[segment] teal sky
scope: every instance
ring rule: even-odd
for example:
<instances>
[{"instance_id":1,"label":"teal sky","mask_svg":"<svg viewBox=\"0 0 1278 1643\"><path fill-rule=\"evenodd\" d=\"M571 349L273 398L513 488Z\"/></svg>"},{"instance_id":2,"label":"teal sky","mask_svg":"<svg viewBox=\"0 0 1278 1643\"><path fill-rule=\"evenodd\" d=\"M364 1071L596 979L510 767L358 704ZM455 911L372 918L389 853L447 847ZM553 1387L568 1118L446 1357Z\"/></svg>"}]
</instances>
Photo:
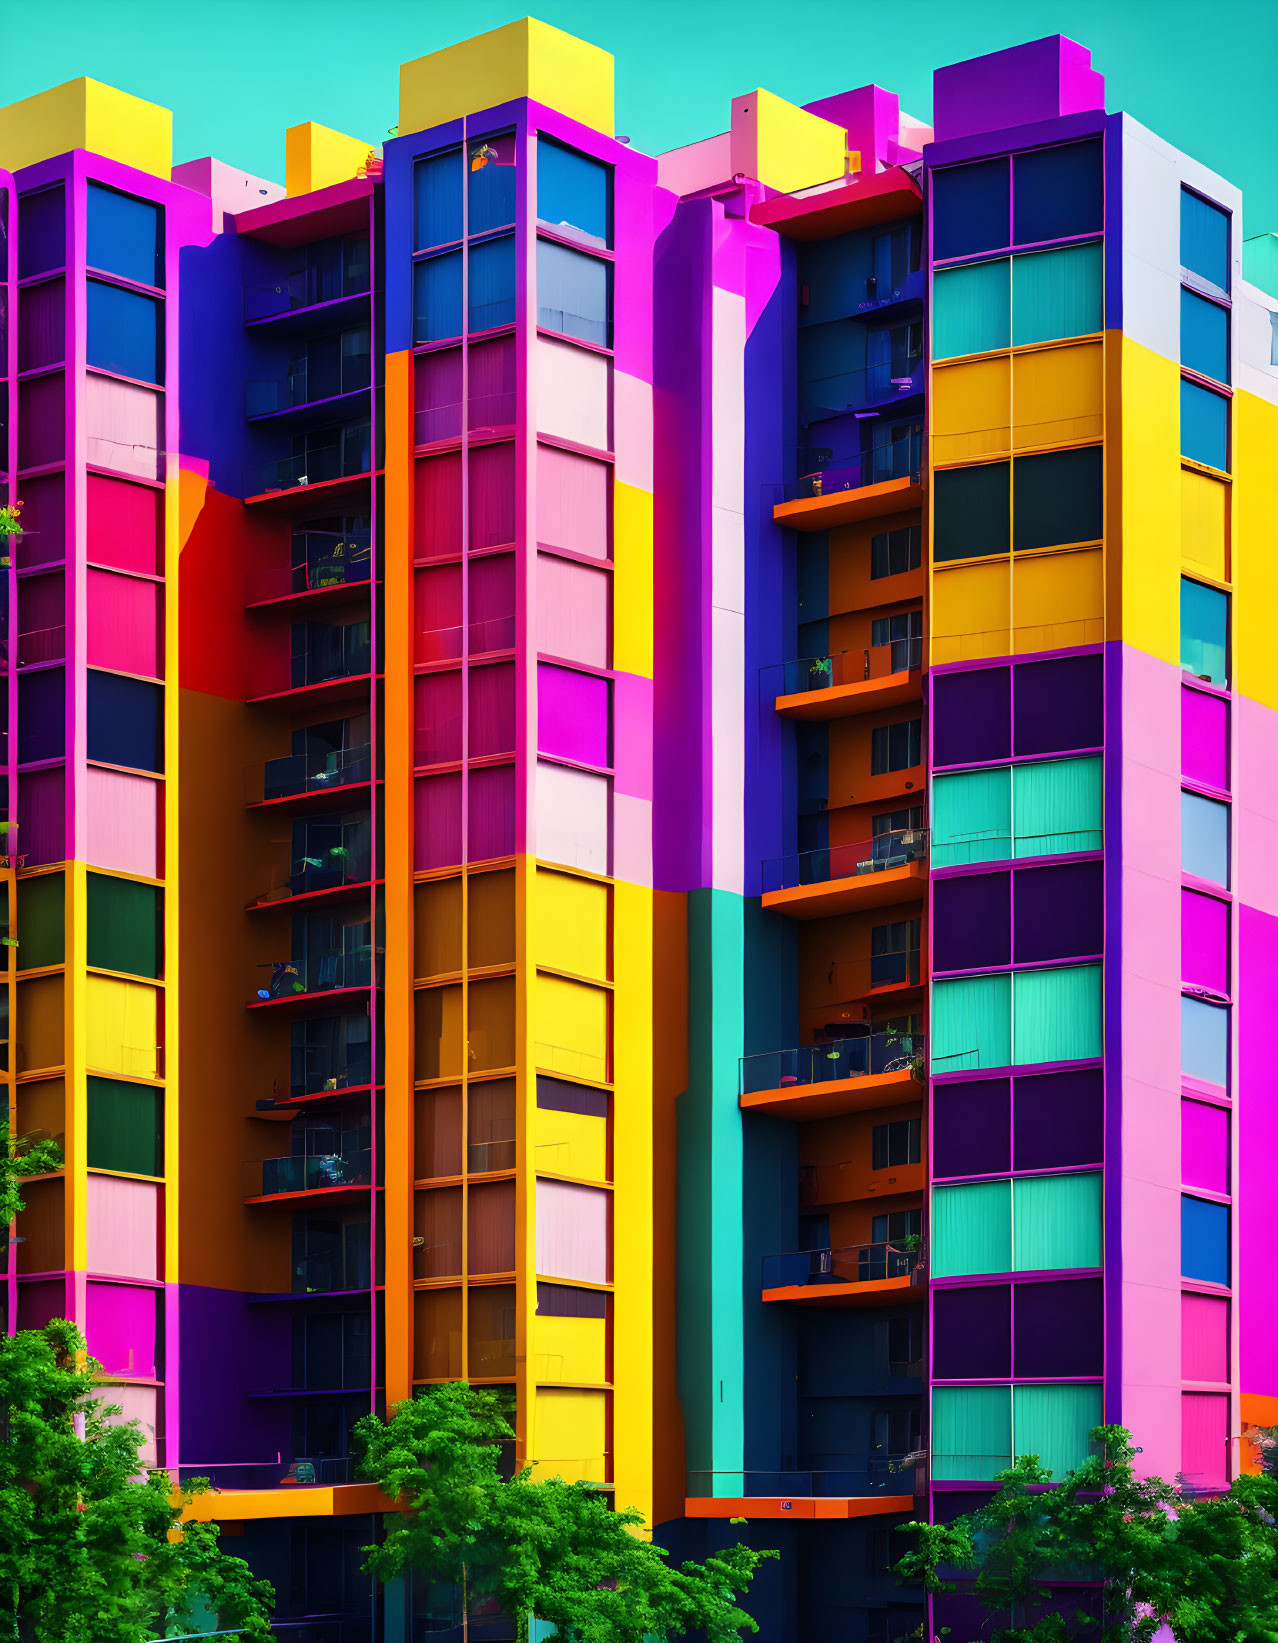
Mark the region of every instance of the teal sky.
<instances>
[{"instance_id":1,"label":"teal sky","mask_svg":"<svg viewBox=\"0 0 1278 1643\"><path fill-rule=\"evenodd\" d=\"M657 152L726 129L730 97L761 86L801 104L872 80L898 92L909 113L931 120L931 70L940 65L1058 31L1085 43L1107 83L1107 107L1125 110L1244 189L1247 234L1278 228L1278 0L905 0L874 6L768 0L539 0L534 14L611 50L617 59L617 127L644 151ZM376 143L395 122L399 63L509 21L530 7L493 0L443 5L434 0L0 0L0 102L10 102L84 73L174 109L176 160L210 154L257 174L282 180L284 128L311 118Z\"/></svg>"}]
</instances>

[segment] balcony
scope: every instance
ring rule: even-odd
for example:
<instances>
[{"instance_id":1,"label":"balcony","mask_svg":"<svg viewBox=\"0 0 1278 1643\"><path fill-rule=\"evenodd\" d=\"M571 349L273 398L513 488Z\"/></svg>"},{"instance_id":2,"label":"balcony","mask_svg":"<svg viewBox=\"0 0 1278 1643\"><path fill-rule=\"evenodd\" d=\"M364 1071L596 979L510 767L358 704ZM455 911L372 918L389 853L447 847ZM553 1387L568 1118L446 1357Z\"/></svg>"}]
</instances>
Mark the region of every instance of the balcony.
<instances>
[{"instance_id":1,"label":"balcony","mask_svg":"<svg viewBox=\"0 0 1278 1643\"><path fill-rule=\"evenodd\" d=\"M245 415L250 422L288 415L292 427L321 422L357 409L354 396L367 393L371 385L370 362L367 335L365 331L362 351L342 352L329 359L302 357L294 361L283 378L248 380L245 385Z\"/></svg>"},{"instance_id":2,"label":"balcony","mask_svg":"<svg viewBox=\"0 0 1278 1643\"><path fill-rule=\"evenodd\" d=\"M327 1203L348 1189L366 1188L372 1184L372 1155L368 1145L360 1147L356 1139L335 1135L336 1146L332 1151L296 1154L244 1163L247 1202L284 1198L291 1200L299 1194L321 1194Z\"/></svg>"},{"instance_id":3,"label":"balcony","mask_svg":"<svg viewBox=\"0 0 1278 1643\"><path fill-rule=\"evenodd\" d=\"M262 471L262 492L245 500L249 503L274 501L280 508L291 508L301 502L308 505L315 495L335 512L367 505L371 465L370 422L366 419L358 422L310 430L294 435L291 454L268 461Z\"/></svg>"},{"instance_id":4,"label":"balcony","mask_svg":"<svg viewBox=\"0 0 1278 1643\"><path fill-rule=\"evenodd\" d=\"M380 979L380 963L375 965L371 944L365 943L317 957L286 959L258 966L258 971L271 970L270 979L257 988L255 997L247 1004L250 1009L272 1009L285 1014L288 1006L308 1005L317 995L365 990Z\"/></svg>"},{"instance_id":5,"label":"balcony","mask_svg":"<svg viewBox=\"0 0 1278 1643\"><path fill-rule=\"evenodd\" d=\"M833 417L840 417L874 407L887 407L900 400L922 394L924 384L924 361L921 346L894 350L891 359L856 369L800 382L799 412L802 424L807 427ZM882 474L883 478L901 475Z\"/></svg>"},{"instance_id":6,"label":"balcony","mask_svg":"<svg viewBox=\"0 0 1278 1643\"><path fill-rule=\"evenodd\" d=\"M929 835L925 828L911 828L881 833L868 840L764 861L762 906L798 919L821 918L921 899L926 890Z\"/></svg>"},{"instance_id":7,"label":"balcony","mask_svg":"<svg viewBox=\"0 0 1278 1643\"><path fill-rule=\"evenodd\" d=\"M764 670L766 690L775 692L775 709L779 714L794 719L827 721L891 707L921 699L922 637L911 637L823 656L804 658Z\"/></svg>"},{"instance_id":8,"label":"balcony","mask_svg":"<svg viewBox=\"0 0 1278 1643\"><path fill-rule=\"evenodd\" d=\"M921 1100L927 1077L925 1063L928 1042L921 1034L865 1032L858 1037L829 1039L823 1044L808 1044L794 1050L767 1050L763 1054L741 1056L741 1106L745 1111L766 1113L773 1118L832 1118L842 1113L865 1112L874 1107L895 1107Z\"/></svg>"},{"instance_id":9,"label":"balcony","mask_svg":"<svg viewBox=\"0 0 1278 1643\"><path fill-rule=\"evenodd\" d=\"M822 531L859 521L922 507L925 493L922 477L922 435L918 425L912 425L902 438L883 441L859 450L810 449L799 454L805 470L796 484L786 487L785 499L774 506L773 517L778 524L803 531Z\"/></svg>"},{"instance_id":10,"label":"balcony","mask_svg":"<svg viewBox=\"0 0 1278 1643\"><path fill-rule=\"evenodd\" d=\"M329 706L354 695L367 694L370 670L370 629L367 621L341 625L313 622L293 624L292 644L286 655L281 644L272 659L273 665L260 682L268 687L250 699L256 702L267 702L283 697L291 702L296 693L307 692L295 705L308 707Z\"/></svg>"},{"instance_id":11,"label":"balcony","mask_svg":"<svg viewBox=\"0 0 1278 1643\"><path fill-rule=\"evenodd\" d=\"M293 1486L324 1487L354 1482L354 1462L352 1457L330 1457L308 1456L287 1460L280 1454L272 1461L200 1464L184 1464L177 1468L178 1482L184 1484L199 1478L207 1478L217 1492L228 1490L262 1490Z\"/></svg>"},{"instance_id":12,"label":"balcony","mask_svg":"<svg viewBox=\"0 0 1278 1643\"><path fill-rule=\"evenodd\" d=\"M313 795L326 795L338 790L366 784L371 780L371 746L367 743L359 746L337 749L320 749L278 757L246 770L246 804L270 803Z\"/></svg>"},{"instance_id":13,"label":"balcony","mask_svg":"<svg viewBox=\"0 0 1278 1643\"><path fill-rule=\"evenodd\" d=\"M250 567L250 607L289 600L288 614L300 614L303 606L342 602L344 596L350 599L370 582L371 535L367 529L340 532L310 527L293 531L290 564Z\"/></svg>"},{"instance_id":14,"label":"balcony","mask_svg":"<svg viewBox=\"0 0 1278 1643\"><path fill-rule=\"evenodd\" d=\"M690 1517L802 1518L821 1519L885 1515L914 1510L916 1486L914 1458L877 1455L867 1457L861 1466L844 1470L796 1470L690 1471L687 1475L686 1515Z\"/></svg>"},{"instance_id":15,"label":"balcony","mask_svg":"<svg viewBox=\"0 0 1278 1643\"><path fill-rule=\"evenodd\" d=\"M920 1249L908 1247L910 1240L817 1249L763 1257L762 1294L763 1302L790 1302L803 1305L846 1306L873 1306L893 1304L910 1297L910 1292L925 1293L926 1269Z\"/></svg>"}]
</instances>

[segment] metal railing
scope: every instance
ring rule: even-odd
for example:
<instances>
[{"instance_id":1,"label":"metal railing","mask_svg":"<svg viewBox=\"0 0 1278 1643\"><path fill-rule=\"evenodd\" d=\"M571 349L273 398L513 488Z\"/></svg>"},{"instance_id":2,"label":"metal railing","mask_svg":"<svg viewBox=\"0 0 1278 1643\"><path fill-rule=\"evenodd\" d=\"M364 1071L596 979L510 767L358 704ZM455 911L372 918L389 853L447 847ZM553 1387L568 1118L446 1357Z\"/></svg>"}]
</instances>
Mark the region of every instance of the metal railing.
<instances>
[{"instance_id":1,"label":"metal railing","mask_svg":"<svg viewBox=\"0 0 1278 1643\"><path fill-rule=\"evenodd\" d=\"M922 392L923 355L921 349L864 367L808 380L800 384L800 416L805 425L824 418L842 415L859 407Z\"/></svg>"},{"instance_id":2,"label":"metal railing","mask_svg":"<svg viewBox=\"0 0 1278 1643\"><path fill-rule=\"evenodd\" d=\"M302 1486L330 1486L354 1481L354 1461L352 1457L297 1457L290 1461L278 1454L273 1461L181 1465L176 1470L177 1481L183 1485L199 1479L207 1479L215 1491L276 1488L282 1484Z\"/></svg>"},{"instance_id":3,"label":"metal railing","mask_svg":"<svg viewBox=\"0 0 1278 1643\"><path fill-rule=\"evenodd\" d=\"M878 1281L910 1277L916 1284L925 1281L922 1248L908 1248L904 1240L892 1242L823 1248L764 1256L762 1262L762 1288L767 1289Z\"/></svg>"},{"instance_id":4,"label":"metal railing","mask_svg":"<svg viewBox=\"0 0 1278 1643\"><path fill-rule=\"evenodd\" d=\"M312 268L297 271L283 277L273 284L253 283L245 285L245 319L249 322L273 317L298 309L317 306L323 303L351 300L370 295L368 289L325 293L319 270Z\"/></svg>"},{"instance_id":5,"label":"metal railing","mask_svg":"<svg viewBox=\"0 0 1278 1643\"><path fill-rule=\"evenodd\" d=\"M368 389L371 383L370 354L366 353L340 357L335 370L311 370L306 359L299 360L283 379L251 379L245 382L245 416L251 418L268 415Z\"/></svg>"},{"instance_id":6,"label":"metal railing","mask_svg":"<svg viewBox=\"0 0 1278 1643\"><path fill-rule=\"evenodd\" d=\"M471 396L467 401L418 409L414 415L414 437L416 445L427 445L460 438L464 420L469 432L483 432L512 426L515 422L516 396L513 390L492 394Z\"/></svg>"},{"instance_id":7,"label":"metal railing","mask_svg":"<svg viewBox=\"0 0 1278 1643\"><path fill-rule=\"evenodd\" d=\"M256 1000L262 1002L312 994L342 988L369 986L375 970L371 945L363 944L343 951L310 958L292 958L257 966L258 973L269 969L272 975L256 989Z\"/></svg>"},{"instance_id":8,"label":"metal railing","mask_svg":"<svg viewBox=\"0 0 1278 1643\"><path fill-rule=\"evenodd\" d=\"M300 637L291 647L289 659L288 687L296 688L369 673L370 664L370 629L367 621L342 625L327 625L322 638L304 628Z\"/></svg>"},{"instance_id":9,"label":"metal railing","mask_svg":"<svg viewBox=\"0 0 1278 1643\"><path fill-rule=\"evenodd\" d=\"M765 688L771 691L776 683L775 695L805 694L848 684L860 683L922 668L922 637L908 637L866 647L818 656L798 659L764 668Z\"/></svg>"},{"instance_id":10,"label":"metal railing","mask_svg":"<svg viewBox=\"0 0 1278 1643\"><path fill-rule=\"evenodd\" d=\"M362 1263L359 1270L352 1270L352 1263L345 1260L341 1253L325 1255L303 1256L293 1261L292 1294L328 1294L368 1288L369 1276L366 1262Z\"/></svg>"},{"instance_id":11,"label":"metal railing","mask_svg":"<svg viewBox=\"0 0 1278 1643\"><path fill-rule=\"evenodd\" d=\"M868 1455L861 1466L835 1469L766 1470L694 1470L687 1472L687 1495L692 1498L741 1498L766 1497L820 1498L862 1496L874 1494L912 1494L916 1462L911 1456L883 1454Z\"/></svg>"},{"instance_id":12,"label":"metal railing","mask_svg":"<svg viewBox=\"0 0 1278 1643\"><path fill-rule=\"evenodd\" d=\"M365 744L356 747L285 755L248 768L246 775L246 797L248 803L293 796L369 782L371 774L371 745Z\"/></svg>"},{"instance_id":13,"label":"metal railing","mask_svg":"<svg viewBox=\"0 0 1278 1643\"><path fill-rule=\"evenodd\" d=\"M929 849L929 829L919 827L880 833L871 839L764 860L762 870L763 891L768 892L884 872L926 860Z\"/></svg>"},{"instance_id":14,"label":"metal railing","mask_svg":"<svg viewBox=\"0 0 1278 1643\"><path fill-rule=\"evenodd\" d=\"M356 436L333 445L314 446L304 453L268 462L264 470L263 487L265 491L290 489L368 473L370 469L369 428L364 423Z\"/></svg>"},{"instance_id":15,"label":"metal railing","mask_svg":"<svg viewBox=\"0 0 1278 1643\"><path fill-rule=\"evenodd\" d=\"M761 1053L740 1058L740 1094L750 1094L772 1089L811 1085L857 1077L894 1072L916 1072L922 1081L926 1042L924 1035L867 1032L863 1035L826 1041L822 1044Z\"/></svg>"},{"instance_id":16,"label":"metal railing","mask_svg":"<svg viewBox=\"0 0 1278 1643\"><path fill-rule=\"evenodd\" d=\"M372 1154L369 1148L312 1154L290 1155L265 1160L245 1162L246 1197L268 1196L337 1187L371 1185Z\"/></svg>"},{"instance_id":17,"label":"metal railing","mask_svg":"<svg viewBox=\"0 0 1278 1643\"><path fill-rule=\"evenodd\" d=\"M290 563L252 566L249 571L249 603L257 602L347 585L365 584L369 581L370 559L370 534L366 531L354 531L342 534L319 530L300 530L293 533Z\"/></svg>"},{"instance_id":18,"label":"metal railing","mask_svg":"<svg viewBox=\"0 0 1278 1643\"><path fill-rule=\"evenodd\" d=\"M862 450L840 452L826 448L810 448L800 453L800 463L803 470L797 482L784 488L786 501L832 494L897 479L917 480L921 477L922 455L922 434L916 430L901 440L886 441Z\"/></svg>"}]
</instances>

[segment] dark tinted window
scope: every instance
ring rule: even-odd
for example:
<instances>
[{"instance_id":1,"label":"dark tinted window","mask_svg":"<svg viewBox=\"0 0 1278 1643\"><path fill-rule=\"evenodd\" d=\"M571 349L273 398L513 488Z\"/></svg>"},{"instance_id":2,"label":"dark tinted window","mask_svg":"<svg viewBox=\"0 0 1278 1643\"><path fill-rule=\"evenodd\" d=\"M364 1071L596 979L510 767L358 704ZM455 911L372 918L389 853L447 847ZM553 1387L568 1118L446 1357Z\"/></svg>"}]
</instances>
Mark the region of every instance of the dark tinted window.
<instances>
[{"instance_id":1,"label":"dark tinted window","mask_svg":"<svg viewBox=\"0 0 1278 1643\"><path fill-rule=\"evenodd\" d=\"M934 518L933 557L937 562L1009 552L1009 465L1006 461L938 471L934 478Z\"/></svg>"},{"instance_id":2,"label":"dark tinted window","mask_svg":"<svg viewBox=\"0 0 1278 1643\"><path fill-rule=\"evenodd\" d=\"M1072 543L1099 541L1103 531L1103 448L1098 446L1021 457L1014 462L1014 548L1022 550Z\"/></svg>"},{"instance_id":3,"label":"dark tinted window","mask_svg":"<svg viewBox=\"0 0 1278 1643\"><path fill-rule=\"evenodd\" d=\"M936 260L1005 247L1009 242L1009 167L1006 157L967 165L943 168L931 173L933 255Z\"/></svg>"},{"instance_id":4,"label":"dark tinted window","mask_svg":"<svg viewBox=\"0 0 1278 1643\"><path fill-rule=\"evenodd\" d=\"M1103 226L1102 144L1100 139L1019 154L1013 157L1014 244L1030 244L1099 231Z\"/></svg>"}]
</instances>

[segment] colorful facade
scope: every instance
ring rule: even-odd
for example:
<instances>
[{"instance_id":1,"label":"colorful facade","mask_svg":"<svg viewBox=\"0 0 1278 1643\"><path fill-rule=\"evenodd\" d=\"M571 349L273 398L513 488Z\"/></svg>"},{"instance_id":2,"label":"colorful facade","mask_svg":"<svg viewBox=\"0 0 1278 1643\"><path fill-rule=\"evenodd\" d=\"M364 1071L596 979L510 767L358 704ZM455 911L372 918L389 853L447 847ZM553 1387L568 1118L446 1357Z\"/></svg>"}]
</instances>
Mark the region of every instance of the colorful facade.
<instances>
[{"instance_id":1,"label":"colorful facade","mask_svg":"<svg viewBox=\"0 0 1278 1643\"><path fill-rule=\"evenodd\" d=\"M608 54L530 19L403 66L397 131L381 145L308 124L287 133L285 187L204 158L173 167L167 113L88 80L0 110L5 501L23 503L6 575L8 1091L12 1129L61 1139L66 1167L28 1183L5 1278L10 1330L72 1316L103 1366L104 1395L145 1426L151 1464L217 1484L198 1506L278 1589L280 1631L304 1643L462 1635L457 1599L422 1580L372 1592L359 1556L392 1505L354 1475L350 1431L360 1415L457 1377L510 1393L516 1466L599 1483L680 1556L743 1538L779 1550L750 1595L767 1643L889 1643L926 1623L973 1635L970 1597L925 1603L890 1577L901 1521L963 1512L1020 1453L1068 1470L1102 1419L1131 1427L1149 1469L1210 1491L1255 1463L1248 1428L1278 1422L1278 1343L1262 1302L1275 1217L1264 1183L1273 1119L1275 720L1268 515L1278 476L1278 303L1272 234L1244 235L1239 192L1122 114L1110 114L1086 50L1058 36L937 71L933 131L872 85L799 108L759 89L732 100L728 131L654 159L615 136ZM514 1635L485 1612L469 1635Z\"/></svg>"}]
</instances>

